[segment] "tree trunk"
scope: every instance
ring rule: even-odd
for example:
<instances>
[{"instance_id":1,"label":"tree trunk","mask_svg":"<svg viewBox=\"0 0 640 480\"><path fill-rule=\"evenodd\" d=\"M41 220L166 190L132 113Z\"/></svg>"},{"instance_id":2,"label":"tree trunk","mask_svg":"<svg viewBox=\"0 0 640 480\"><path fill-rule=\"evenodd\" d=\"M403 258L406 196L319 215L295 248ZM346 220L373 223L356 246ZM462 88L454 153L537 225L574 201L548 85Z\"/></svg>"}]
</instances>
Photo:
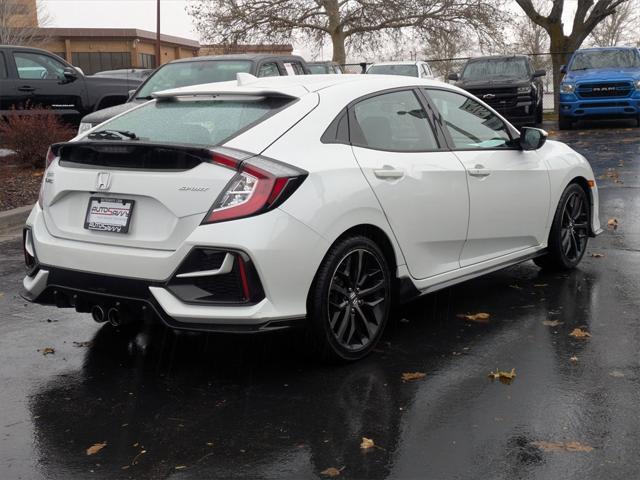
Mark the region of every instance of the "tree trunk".
<instances>
[{"instance_id":1,"label":"tree trunk","mask_svg":"<svg viewBox=\"0 0 640 480\"><path fill-rule=\"evenodd\" d=\"M574 48L569 38L565 36L562 30L562 25L560 25L548 32L550 37L550 48L552 64L553 76L554 106L554 111L559 114L559 97L560 85L563 75L560 71L561 66L567 63Z\"/></svg>"},{"instance_id":2,"label":"tree trunk","mask_svg":"<svg viewBox=\"0 0 640 480\"><path fill-rule=\"evenodd\" d=\"M346 63L345 37L344 32L332 32L331 36L333 51L332 60L337 63L342 65Z\"/></svg>"}]
</instances>

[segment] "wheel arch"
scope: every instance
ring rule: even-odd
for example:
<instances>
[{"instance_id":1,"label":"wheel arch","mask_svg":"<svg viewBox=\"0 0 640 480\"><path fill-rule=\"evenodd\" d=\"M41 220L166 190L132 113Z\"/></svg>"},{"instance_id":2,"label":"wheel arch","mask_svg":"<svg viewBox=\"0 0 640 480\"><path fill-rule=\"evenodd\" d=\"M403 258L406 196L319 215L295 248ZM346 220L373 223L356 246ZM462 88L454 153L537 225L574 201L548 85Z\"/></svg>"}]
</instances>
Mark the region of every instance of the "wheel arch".
<instances>
[{"instance_id":1,"label":"wheel arch","mask_svg":"<svg viewBox=\"0 0 640 480\"><path fill-rule=\"evenodd\" d=\"M122 95L116 94L106 94L101 97L96 101L95 106L93 111L96 111L125 103L126 103L127 97Z\"/></svg>"}]
</instances>

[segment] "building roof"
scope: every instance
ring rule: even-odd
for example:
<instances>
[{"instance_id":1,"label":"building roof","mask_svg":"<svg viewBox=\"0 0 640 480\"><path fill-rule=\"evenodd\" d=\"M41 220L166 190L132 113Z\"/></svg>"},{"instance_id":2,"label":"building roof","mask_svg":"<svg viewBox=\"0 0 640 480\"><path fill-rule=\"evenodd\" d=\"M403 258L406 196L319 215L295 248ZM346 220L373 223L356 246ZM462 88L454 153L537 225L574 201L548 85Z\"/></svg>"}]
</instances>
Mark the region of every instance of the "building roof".
<instances>
[{"instance_id":1,"label":"building roof","mask_svg":"<svg viewBox=\"0 0 640 480\"><path fill-rule=\"evenodd\" d=\"M156 41L156 33L144 30L129 28L38 28L43 36L52 37L86 37L97 38L114 37L137 38ZM169 35L161 34L161 42L167 44L172 44L176 46L187 47L195 49L201 48L199 42L195 40L179 37Z\"/></svg>"},{"instance_id":2,"label":"building roof","mask_svg":"<svg viewBox=\"0 0 640 480\"><path fill-rule=\"evenodd\" d=\"M256 53L255 53L250 53L246 54L227 54L192 57L174 60L169 63L190 62L208 61L219 60L227 61L240 60L252 61L254 62L263 59L280 59L291 60L295 59L304 62L303 58L295 55L287 54Z\"/></svg>"},{"instance_id":3,"label":"building roof","mask_svg":"<svg viewBox=\"0 0 640 480\"><path fill-rule=\"evenodd\" d=\"M265 52L269 53L276 52L285 52L289 53L293 51L293 46L290 44L202 44L201 47L204 50L212 49L216 50L220 50L231 53L256 53Z\"/></svg>"}]
</instances>

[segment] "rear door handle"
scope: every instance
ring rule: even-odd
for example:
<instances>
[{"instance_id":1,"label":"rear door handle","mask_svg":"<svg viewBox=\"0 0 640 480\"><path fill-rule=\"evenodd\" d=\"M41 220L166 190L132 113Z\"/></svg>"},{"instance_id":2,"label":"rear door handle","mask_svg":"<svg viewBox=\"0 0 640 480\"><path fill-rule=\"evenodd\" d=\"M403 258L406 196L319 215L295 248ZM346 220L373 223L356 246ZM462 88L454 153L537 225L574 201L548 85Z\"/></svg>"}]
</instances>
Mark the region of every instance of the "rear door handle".
<instances>
[{"instance_id":1,"label":"rear door handle","mask_svg":"<svg viewBox=\"0 0 640 480\"><path fill-rule=\"evenodd\" d=\"M31 92L35 91L35 88L27 85L19 87L18 86L18 91L25 92Z\"/></svg>"},{"instance_id":2,"label":"rear door handle","mask_svg":"<svg viewBox=\"0 0 640 480\"><path fill-rule=\"evenodd\" d=\"M373 171L376 177L383 179L389 179L400 178L404 176L404 171L396 169L387 165L386 164L383 168L379 169L374 169Z\"/></svg>"},{"instance_id":3,"label":"rear door handle","mask_svg":"<svg viewBox=\"0 0 640 480\"><path fill-rule=\"evenodd\" d=\"M487 169L482 165L478 164L473 168L468 169L468 173L470 176L479 177L486 177L490 175L491 174L491 170Z\"/></svg>"}]
</instances>

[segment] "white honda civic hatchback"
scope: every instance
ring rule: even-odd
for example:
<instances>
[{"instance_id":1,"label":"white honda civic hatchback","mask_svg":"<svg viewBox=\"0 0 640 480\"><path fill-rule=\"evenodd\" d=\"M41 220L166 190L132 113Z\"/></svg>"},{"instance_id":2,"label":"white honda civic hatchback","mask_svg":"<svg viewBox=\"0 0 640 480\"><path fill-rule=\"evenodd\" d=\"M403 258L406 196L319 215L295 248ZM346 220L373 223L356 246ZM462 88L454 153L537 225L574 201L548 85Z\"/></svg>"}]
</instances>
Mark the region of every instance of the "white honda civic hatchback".
<instances>
[{"instance_id":1,"label":"white honda civic hatchback","mask_svg":"<svg viewBox=\"0 0 640 480\"><path fill-rule=\"evenodd\" d=\"M437 81L398 76L323 75L258 79L241 73L237 81L188 87L156 94L156 99L119 116L68 142L51 146L40 196L23 231L27 272L23 296L34 302L90 312L95 320L116 325L147 317L177 329L228 332L262 332L304 324L318 353L327 359L356 360L370 352L380 338L394 301L403 301L531 258L544 269L572 269L582 260L589 237L600 233L597 188L592 170L584 157L562 143L546 140L546 132L528 127L519 132L484 103L460 89Z\"/></svg>"}]
</instances>

